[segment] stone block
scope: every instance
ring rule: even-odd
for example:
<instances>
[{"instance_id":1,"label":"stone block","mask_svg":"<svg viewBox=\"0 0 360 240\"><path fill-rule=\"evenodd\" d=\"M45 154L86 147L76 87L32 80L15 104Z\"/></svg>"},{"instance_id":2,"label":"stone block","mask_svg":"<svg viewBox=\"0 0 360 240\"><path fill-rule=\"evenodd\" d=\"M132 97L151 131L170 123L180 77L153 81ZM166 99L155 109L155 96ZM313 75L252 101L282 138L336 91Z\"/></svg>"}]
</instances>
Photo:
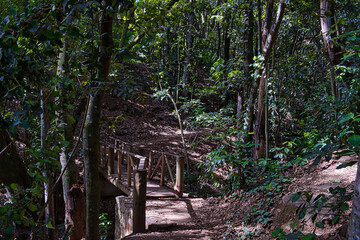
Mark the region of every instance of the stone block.
<instances>
[{"instance_id":1,"label":"stone block","mask_svg":"<svg viewBox=\"0 0 360 240\"><path fill-rule=\"evenodd\" d=\"M122 239L124 237L133 233L133 199L132 197L124 196L118 196L117 198L116 196L115 215L115 239L118 240Z\"/></svg>"}]
</instances>

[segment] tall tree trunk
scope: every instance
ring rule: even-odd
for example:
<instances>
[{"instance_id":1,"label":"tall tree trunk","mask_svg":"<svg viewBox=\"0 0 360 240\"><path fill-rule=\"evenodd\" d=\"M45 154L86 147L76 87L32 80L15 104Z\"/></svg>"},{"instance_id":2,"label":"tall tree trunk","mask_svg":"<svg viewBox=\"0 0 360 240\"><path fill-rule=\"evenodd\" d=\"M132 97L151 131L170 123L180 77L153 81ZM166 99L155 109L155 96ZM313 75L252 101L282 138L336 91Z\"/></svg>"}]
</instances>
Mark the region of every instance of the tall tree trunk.
<instances>
[{"instance_id":1,"label":"tall tree trunk","mask_svg":"<svg viewBox=\"0 0 360 240\"><path fill-rule=\"evenodd\" d=\"M100 119L104 92L100 83L97 86L92 88L89 98L88 111L84 128L83 140L84 158L85 177L86 197L86 240L99 240L99 219L100 197L99 174L98 170L100 154ZM113 45L112 29L113 21L112 13L106 12L113 8L112 4L112 0L106 0L101 15L99 32L101 37L100 44L100 55L98 60L97 81L102 82L107 82L110 69L111 59L111 49Z\"/></svg>"},{"instance_id":2,"label":"tall tree trunk","mask_svg":"<svg viewBox=\"0 0 360 240\"><path fill-rule=\"evenodd\" d=\"M266 85L268 81L267 77L268 75L268 65L265 61L264 70L262 74L260 79L258 96L257 105L257 112L255 124L255 159L259 159L264 157L265 149L265 109L265 105L264 98L266 93L265 88L266 90ZM271 28L273 17L273 12L274 0L268 0L267 3L263 29L262 34L261 46L265 46L266 40Z\"/></svg>"},{"instance_id":3,"label":"tall tree trunk","mask_svg":"<svg viewBox=\"0 0 360 240\"><path fill-rule=\"evenodd\" d=\"M334 70L334 66L338 65L341 61L342 56L341 47L334 42L337 36L337 32L331 30L332 26L336 25L335 18L335 0L320 0L320 16L321 30L325 47L328 57L330 65L331 86L331 90L333 98L337 100L337 92L335 80L336 76L336 72Z\"/></svg>"},{"instance_id":4,"label":"tall tree trunk","mask_svg":"<svg viewBox=\"0 0 360 240\"><path fill-rule=\"evenodd\" d=\"M194 10L194 1L196 0L190 0L191 7L191 11L188 15L188 31L186 41L186 55L184 65L183 75L182 80L183 90L183 94L185 97L188 93L188 87L191 70L191 62L192 54L193 42L194 22L195 15Z\"/></svg>"},{"instance_id":5,"label":"tall tree trunk","mask_svg":"<svg viewBox=\"0 0 360 240\"><path fill-rule=\"evenodd\" d=\"M55 227L55 223L54 200L54 196L50 193L53 186L52 172L49 168L49 164L45 162L45 169L43 173L44 177L49 181L44 183L44 203L48 202L45 208L45 221L51 223ZM41 106L42 110L41 117L41 148L44 155L47 147L46 144L46 139L49 126L49 121L47 107L47 103L46 96L47 90L44 88L41 92ZM46 231L49 239L56 240L55 231L49 228Z\"/></svg>"},{"instance_id":6,"label":"tall tree trunk","mask_svg":"<svg viewBox=\"0 0 360 240\"><path fill-rule=\"evenodd\" d=\"M359 160L358 164L356 177L354 185L354 195L352 207L352 211L349 223L348 230L348 240L359 240L360 238L360 162Z\"/></svg>"},{"instance_id":7,"label":"tall tree trunk","mask_svg":"<svg viewBox=\"0 0 360 240\"><path fill-rule=\"evenodd\" d=\"M244 87L238 93L237 109L243 111L243 107L238 105L243 103L245 101L238 98L244 98L244 93L240 93L242 92L249 93L252 80L251 75L254 69L253 68L254 48L253 44L254 30L254 20L252 7L253 1L249 0L248 5L245 9L245 24L244 28L246 29L244 33L244 58L243 62L244 68ZM245 143L251 141L252 137L247 133L252 131L252 119L251 122L245 122L244 124L249 126L248 130L245 134L243 139ZM239 118L243 114L239 112L237 114Z\"/></svg>"},{"instance_id":8,"label":"tall tree trunk","mask_svg":"<svg viewBox=\"0 0 360 240\"><path fill-rule=\"evenodd\" d=\"M272 48L275 43L281 23L283 18L284 12L286 5L285 0L281 0L278 8L276 20L271 29L266 39L261 56L261 61L258 67L255 72L255 78L252 85L248 102L247 109L247 116L245 122L245 133L251 132L253 119L254 119L254 111L256 96L259 89L259 85L261 77L264 71L266 63L268 60L271 53Z\"/></svg>"},{"instance_id":9,"label":"tall tree trunk","mask_svg":"<svg viewBox=\"0 0 360 240\"><path fill-rule=\"evenodd\" d=\"M70 239L73 240L80 239L85 237L85 216L81 216L80 212L84 212L85 202L81 205L76 206L76 210L74 203L78 201L75 197L83 200L84 196L80 196L81 191L77 196L73 196L70 192L71 188L78 182L78 175L74 159L67 160L73 144L73 128L69 118L70 114L66 106L69 103L67 95L67 91L63 83L60 92L60 103L61 107L60 120L64 129L63 130L62 138L69 143L68 145L63 147L60 156L60 162L64 173L62 177L63 197L65 209L65 225L68 232L68 228L71 228L71 233ZM59 55L59 59L57 69L57 74L60 78L64 77L65 67L65 63L67 58L66 53L68 46L68 40L66 37L63 41L63 47Z\"/></svg>"},{"instance_id":10,"label":"tall tree trunk","mask_svg":"<svg viewBox=\"0 0 360 240\"><path fill-rule=\"evenodd\" d=\"M229 33L230 24L229 21L230 20L227 16L226 21L227 22L226 27L224 31L224 58L226 64L230 58L230 51L231 39Z\"/></svg>"},{"instance_id":11,"label":"tall tree trunk","mask_svg":"<svg viewBox=\"0 0 360 240\"><path fill-rule=\"evenodd\" d=\"M251 82L251 75L253 71L253 66L254 48L253 44L254 38L253 40L254 34L254 21L253 12L252 8L253 0L250 0L247 7L245 9L245 29L243 43L244 41L244 53L243 51L244 57L243 63L244 69L244 81L238 89L237 94L237 113L236 115L238 128L242 127L241 126L241 116L243 115L244 109L243 105L245 101L245 96L249 89L247 86L249 86ZM240 177L240 187L244 187L245 183L245 177L243 167L239 164L237 167L237 172ZM243 135L239 134L239 137L246 143L251 141L251 135L245 134Z\"/></svg>"},{"instance_id":12,"label":"tall tree trunk","mask_svg":"<svg viewBox=\"0 0 360 240\"><path fill-rule=\"evenodd\" d=\"M221 29L220 24L218 21L216 26L217 30L217 39L218 37L217 42L217 58L220 58L221 56Z\"/></svg>"},{"instance_id":13,"label":"tall tree trunk","mask_svg":"<svg viewBox=\"0 0 360 240\"><path fill-rule=\"evenodd\" d=\"M257 35L255 36L258 36L257 43L258 46L255 48L257 52L257 56L259 54L261 54L262 48L262 37L261 39L262 33L262 5L261 0L258 0L257 5L257 16L258 20L257 27Z\"/></svg>"}]
</instances>

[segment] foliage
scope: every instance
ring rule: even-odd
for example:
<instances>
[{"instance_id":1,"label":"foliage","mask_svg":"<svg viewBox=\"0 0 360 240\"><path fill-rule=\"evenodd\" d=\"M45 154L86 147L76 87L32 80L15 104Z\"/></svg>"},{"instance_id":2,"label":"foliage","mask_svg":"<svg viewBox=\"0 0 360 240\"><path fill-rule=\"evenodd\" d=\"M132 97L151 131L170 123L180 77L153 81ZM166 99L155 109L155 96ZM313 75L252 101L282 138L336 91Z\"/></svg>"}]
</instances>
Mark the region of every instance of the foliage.
<instances>
[{"instance_id":1,"label":"foliage","mask_svg":"<svg viewBox=\"0 0 360 240\"><path fill-rule=\"evenodd\" d=\"M299 192L293 194L291 199L293 203L298 201L302 202L296 211L298 218L301 222L299 223L292 223L291 228L292 232L287 234L281 228L277 228L272 234L273 238L288 239L317 239L316 228L325 228L325 222L324 218L330 214L334 216L331 221L329 225L334 225L339 222L340 218L349 208L348 202L351 200L351 193L346 193L346 188L337 187L335 188L329 188L330 195L320 194L314 197L313 193L307 191ZM313 233L309 234L305 234L301 232L306 221L306 219L310 219L314 225L314 229Z\"/></svg>"},{"instance_id":2,"label":"foliage","mask_svg":"<svg viewBox=\"0 0 360 240\"><path fill-rule=\"evenodd\" d=\"M36 217L41 207L40 202L43 196L42 185L36 183L32 188L24 190L20 188L14 184L11 185L11 189L15 192L10 196L8 200L2 199L1 203L0 212L0 235L4 239L13 239L15 228L15 226L21 226L27 228L31 228L35 226L37 219ZM43 228L48 227L52 227L50 223L44 223Z\"/></svg>"},{"instance_id":3,"label":"foliage","mask_svg":"<svg viewBox=\"0 0 360 240\"><path fill-rule=\"evenodd\" d=\"M110 228L113 223L109 220L107 218L107 213L101 213L99 217L100 224L100 236L101 240L105 240L109 239L108 237Z\"/></svg>"}]
</instances>

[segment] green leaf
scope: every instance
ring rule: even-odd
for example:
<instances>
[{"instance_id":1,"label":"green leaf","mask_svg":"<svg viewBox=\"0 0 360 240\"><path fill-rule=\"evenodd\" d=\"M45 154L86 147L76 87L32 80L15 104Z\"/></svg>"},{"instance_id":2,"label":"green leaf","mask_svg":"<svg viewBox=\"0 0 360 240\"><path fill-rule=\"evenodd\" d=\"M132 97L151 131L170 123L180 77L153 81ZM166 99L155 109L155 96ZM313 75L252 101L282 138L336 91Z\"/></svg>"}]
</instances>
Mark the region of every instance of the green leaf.
<instances>
[{"instance_id":1,"label":"green leaf","mask_svg":"<svg viewBox=\"0 0 360 240\"><path fill-rule=\"evenodd\" d=\"M351 162L346 162L339 165L336 169L340 169L355 165L358 161L349 161Z\"/></svg>"},{"instance_id":2,"label":"green leaf","mask_svg":"<svg viewBox=\"0 0 360 240\"><path fill-rule=\"evenodd\" d=\"M299 239L304 240L309 240L316 239L317 236L314 234L308 234Z\"/></svg>"},{"instance_id":3,"label":"green leaf","mask_svg":"<svg viewBox=\"0 0 360 240\"><path fill-rule=\"evenodd\" d=\"M11 185L10 183L10 188L15 191L19 188L18 187L17 184L13 183Z\"/></svg>"},{"instance_id":4,"label":"green leaf","mask_svg":"<svg viewBox=\"0 0 360 240\"><path fill-rule=\"evenodd\" d=\"M332 221L333 226L335 224L339 221L340 217L339 216L335 216L333 220Z\"/></svg>"},{"instance_id":5,"label":"green leaf","mask_svg":"<svg viewBox=\"0 0 360 240\"><path fill-rule=\"evenodd\" d=\"M320 161L322 156L321 157L320 155L316 157L314 161L310 166L311 167L317 166L318 165Z\"/></svg>"},{"instance_id":6,"label":"green leaf","mask_svg":"<svg viewBox=\"0 0 360 240\"><path fill-rule=\"evenodd\" d=\"M339 120L339 124L341 124L345 122L349 121L349 120L354 118L354 114L352 113L350 113L342 117L340 121Z\"/></svg>"},{"instance_id":7,"label":"green leaf","mask_svg":"<svg viewBox=\"0 0 360 240\"><path fill-rule=\"evenodd\" d=\"M71 109L70 110L75 108L74 105L68 104L66 106L67 109Z\"/></svg>"},{"instance_id":8,"label":"green leaf","mask_svg":"<svg viewBox=\"0 0 360 240\"><path fill-rule=\"evenodd\" d=\"M336 155L341 156L345 156L354 154L357 153L351 150L344 150L339 152L333 153Z\"/></svg>"},{"instance_id":9,"label":"green leaf","mask_svg":"<svg viewBox=\"0 0 360 240\"><path fill-rule=\"evenodd\" d=\"M53 226L51 222L52 221L48 221L46 225L45 224L46 228L53 229L55 228Z\"/></svg>"},{"instance_id":10,"label":"green leaf","mask_svg":"<svg viewBox=\"0 0 360 240\"><path fill-rule=\"evenodd\" d=\"M293 201L291 202L296 202L298 199L299 201L299 199L301 196L301 192L297 192L299 193L292 194L291 200Z\"/></svg>"},{"instance_id":11,"label":"green leaf","mask_svg":"<svg viewBox=\"0 0 360 240\"><path fill-rule=\"evenodd\" d=\"M69 114L67 114L67 117L70 125L75 124L76 121L74 117L73 117Z\"/></svg>"},{"instance_id":12,"label":"green leaf","mask_svg":"<svg viewBox=\"0 0 360 240\"><path fill-rule=\"evenodd\" d=\"M291 229L294 230L294 229L296 225L296 223L294 222L290 224Z\"/></svg>"},{"instance_id":13,"label":"green leaf","mask_svg":"<svg viewBox=\"0 0 360 240\"><path fill-rule=\"evenodd\" d=\"M349 205L346 203L342 203L340 207L341 210L344 211L349 210Z\"/></svg>"},{"instance_id":14,"label":"green leaf","mask_svg":"<svg viewBox=\"0 0 360 240\"><path fill-rule=\"evenodd\" d=\"M301 235L301 233L297 232L295 233L291 233L286 235L285 238L286 239L291 239L295 240L299 238Z\"/></svg>"},{"instance_id":15,"label":"green leaf","mask_svg":"<svg viewBox=\"0 0 360 240\"><path fill-rule=\"evenodd\" d=\"M324 227L324 223L322 222L316 222L315 225L316 227L321 228L323 229Z\"/></svg>"},{"instance_id":16,"label":"green leaf","mask_svg":"<svg viewBox=\"0 0 360 240\"><path fill-rule=\"evenodd\" d=\"M304 218L306 214L307 208L308 207L303 206L305 207L302 207L299 213L298 217L300 220Z\"/></svg>"},{"instance_id":17,"label":"green leaf","mask_svg":"<svg viewBox=\"0 0 360 240\"><path fill-rule=\"evenodd\" d=\"M24 119L21 123L20 126L25 129L29 129L30 127L30 123L28 118Z\"/></svg>"},{"instance_id":18,"label":"green leaf","mask_svg":"<svg viewBox=\"0 0 360 240\"><path fill-rule=\"evenodd\" d=\"M36 32L38 30L39 26L35 24L30 28L29 27L29 31L32 33Z\"/></svg>"},{"instance_id":19,"label":"green leaf","mask_svg":"<svg viewBox=\"0 0 360 240\"><path fill-rule=\"evenodd\" d=\"M356 147L360 146L360 135L354 135L350 137L349 137L348 141L351 145Z\"/></svg>"},{"instance_id":20,"label":"green leaf","mask_svg":"<svg viewBox=\"0 0 360 240\"><path fill-rule=\"evenodd\" d=\"M37 211L39 209L32 203L28 203L30 204L27 204L28 209L33 212Z\"/></svg>"}]
</instances>

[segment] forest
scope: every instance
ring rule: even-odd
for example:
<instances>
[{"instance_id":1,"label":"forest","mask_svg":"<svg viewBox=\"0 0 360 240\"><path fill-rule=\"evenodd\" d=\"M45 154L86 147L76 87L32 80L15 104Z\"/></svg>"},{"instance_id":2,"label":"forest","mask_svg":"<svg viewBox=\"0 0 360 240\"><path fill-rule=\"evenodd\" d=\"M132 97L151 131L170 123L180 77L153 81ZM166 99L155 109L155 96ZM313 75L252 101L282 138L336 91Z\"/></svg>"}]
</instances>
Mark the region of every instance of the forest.
<instances>
[{"instance_id":1,"label":"forest","mask_svg":"<svg viewBox=\"0 0 360 240\"><path fill-rule=\"evenodd\" d=\"M147 239L360 239L360 79L360 1L353 0L52 0L0 0L0 235L0 239L69 239L74 240ZM151 196L150 189L156 189L167 197ZM165 214L156 211L174 209ZM124 227L123 220L132 222Z\"/></svg>"}]
</instances>

